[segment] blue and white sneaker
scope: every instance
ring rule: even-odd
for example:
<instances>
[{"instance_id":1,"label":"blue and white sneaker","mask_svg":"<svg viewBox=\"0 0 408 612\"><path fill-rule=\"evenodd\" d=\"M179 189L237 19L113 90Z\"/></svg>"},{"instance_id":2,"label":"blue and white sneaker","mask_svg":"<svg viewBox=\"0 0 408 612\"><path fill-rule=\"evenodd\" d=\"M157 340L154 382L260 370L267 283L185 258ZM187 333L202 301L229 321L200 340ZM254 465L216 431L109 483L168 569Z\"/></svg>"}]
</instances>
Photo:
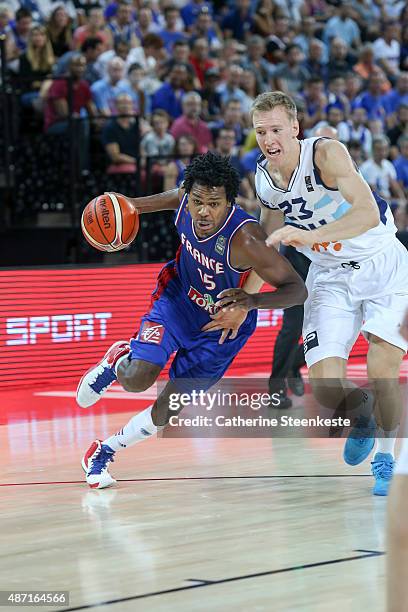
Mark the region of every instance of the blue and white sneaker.
<instances>
[{"instance_id":1,"label":"blue and white sneaker","mask_svg":"<svg viewBox=\"0 0 408 612\"><path fill-rule=\"evenodd\" d=\"M100 362L88 370L80 380L77 390L76 398L79 405L84 408L90 407L98 401L117 378L114 368L119 358L127 355L130 351L130 346L128 342L124 341L120 341L113 344L108 350Z\"/></svg>"},{"instance_id":2,"label":"blue and white sneaker","mask_svg":"<svg viewBox=\"0 0 408 612\"><path fill-rule=\"evenodd\" d=\"M375 441L376 423L372 417L359 416L356 420L356 422L347 439L344 447L343 454L344 461L349 465L358 465L365 459L366 459L373 449Z\"/></svg>"},{"instance_id":3,"label":"blue and white sneaker","mask_svg":"<svg viewBox=\"0 0 408 612\"><path fill-rule=\"evenodd\" d=\"M86 480L90 487L94 489L101 489L111 486L117 482L109 474L109 462L113 462L115 452L107 444L102 444L101 440L95 440L88 449L82 459L82 467L86 474Z\"/></svg>"},{"instance_id":4,"label":"blue and white sneaker","mask_svg":"<svg viewBox=\"0 0 408 612\"><path fill-rule=\"evenodd\" d=\"M369 412L367 417L362 413L356 420L353 428L350 432L344 446L343 455L344 461L349 465L357 465L366 459L373 449L375 440L375 434L377 427L373 416ZM374 399L372 395L365 394L365 403L367 403L366 410L370 405L374 403Z\"/></svg>"},{"instance_id":5,"label":"blue and white sneaker","mask_svg":"<svg viewBox=\"0 0 408 612\"><path fill-rule=\"evenodd\" d=\"M390 483L392 479L395 462L391 453L383 453L377 452L371 464L372 473L375 479L375 484L373 488L373 494L380 496L387 496Z\"/></svg>"}]
</instances>

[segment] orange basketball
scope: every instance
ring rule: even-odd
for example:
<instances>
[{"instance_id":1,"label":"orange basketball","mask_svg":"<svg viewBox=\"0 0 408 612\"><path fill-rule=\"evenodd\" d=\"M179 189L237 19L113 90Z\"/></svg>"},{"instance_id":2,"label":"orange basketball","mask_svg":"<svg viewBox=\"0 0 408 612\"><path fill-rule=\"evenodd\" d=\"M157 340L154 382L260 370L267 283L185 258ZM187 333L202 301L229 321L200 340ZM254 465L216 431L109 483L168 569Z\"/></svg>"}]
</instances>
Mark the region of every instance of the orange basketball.
<instances>
[{"instance_id":1,"label":"orange basketball","mask_svg":"<svg viewBox=\"0 0 408 612\"><path fill-rule=\"evenodd\" d=\"M88 243L97 249L103 251L111 252L121 250L125 248L133 241L137 234L139 227L138 213L131 204L125 197L111 193L106 193L95 198L87 204L82 214L81 225L83 234Z\"/></svg>"}]
</instances>

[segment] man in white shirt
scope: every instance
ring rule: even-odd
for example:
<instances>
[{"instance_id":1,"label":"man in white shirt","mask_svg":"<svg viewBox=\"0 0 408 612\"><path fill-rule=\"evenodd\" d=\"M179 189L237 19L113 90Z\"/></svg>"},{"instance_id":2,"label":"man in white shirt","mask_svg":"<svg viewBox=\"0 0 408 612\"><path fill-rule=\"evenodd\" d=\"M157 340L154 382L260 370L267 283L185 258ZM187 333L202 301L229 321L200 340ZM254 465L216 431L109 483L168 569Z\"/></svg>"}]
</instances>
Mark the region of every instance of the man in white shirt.
<instances>
[{"instance_id":1,"label":"man in white shirt","mask_svg":"<svg viewBox=\"0 0 408 612\"><path fill-rule=\"evenodd\" d=\"M387 159L389 152L389 141L387 137L379 135L373 138L372 152L373 157L367 160L362 164L360 169L361 173L371 188L383 198L390 201L391 208L393 212L398 229L405 229L399 226L399 218L405 210L406 202L403 191L397 180L397 175L394 165Z\"/></svg>"},{"instance_id":2,"label":"man in white shirt","mask_svg":"<svg viewBox=\"0 0 408 612\"><path fill-rule=\"evenodd\" d=\"M398 42L400 26L397 22L389 21L384 26L384 33L383 37L376 40L373 45L375 59L380 67L384 70L386 74L391 80L398 76L399 72L400 52L400 43Z\"/></svg>"}]
</instances>

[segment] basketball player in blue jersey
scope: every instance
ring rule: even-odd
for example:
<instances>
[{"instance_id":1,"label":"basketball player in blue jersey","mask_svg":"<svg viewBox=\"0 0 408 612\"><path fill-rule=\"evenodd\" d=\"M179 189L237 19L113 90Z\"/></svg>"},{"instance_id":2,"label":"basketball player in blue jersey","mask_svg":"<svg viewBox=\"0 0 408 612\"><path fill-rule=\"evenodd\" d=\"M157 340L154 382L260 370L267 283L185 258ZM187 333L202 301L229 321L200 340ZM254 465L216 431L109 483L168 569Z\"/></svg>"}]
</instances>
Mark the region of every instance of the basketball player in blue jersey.
<instances>
[{"instance_id":1,"label":"basketball player in blue jersey","mask_svg":"<svg viewBox=\"0 0 408 612\"><path fill-rule=\"evenodd\" d=\"M115 452L148 438L169 421L169 395L183 382L190 380L193 389L206 390L221 378L237 354L256 329L257 308L284 308L303 303L306 297L305 284L286 259L265 244L266 235L255 219L233 204L239 190L239 176L227 158L209 153L194 159L186 170L183 191L175 190L146 198L129 199L140 214L171 209L177 210L174 222L182 241L175 260L168 263L160 272L149 311L142 319L137 336L129 342L117 342L107 352L101 361L83 376L76 391L79 406L86 407L96 403L116 379L129 392L141 392L152 386L172 353L176 352L169 373L170 381L153 405L135 416L117 433L102 442L98 440L91 445L82 461L88 484L93 488L103 488L115 483L107 470ZM239 303L246 313L242 325L228 337L229 330L211 331L212 322L210 316L226 305ZM251 268L265 281L275 287L277 291L249 295L240 287Z\"/></svg>"},{"instance_id":2,"label":"basketball player in blue jersey","mask_svg":"<svg viewBox=\"0 0 408 612\"><path fill-rule=\"evenodd\" d=\"M255 182L261 208L260 223L268 235L267 245L278 247L280 243L293 246L312 261L306 282L308 297L305 303L303 332L305 356L314 393L319 402L330 408L343 407L360 412L361 416L345 445L344 458L349 465L357 465L370 455L377 436L377 448L372 464L372 471L375 478L374 495L386 495L394 467L394 445L402 408L398 379L402 359L407 350L408 343L398 332L408 301L408 253L395 236L396 229L391 212L386 202L373 193L354 165L344 145L335 140L324 138L298 139L299 126L294 101L284 93L276 91L259 94L252 106L252 118L258 144L263 153L257 163ZM373 408L367 405L373 399L346 381L347 358L361 330L369 342L367 361L368 377L375 387L378 412L377 424L367 416ZM242 320L236 307L233 311L215 314L212 329L238 328ZM244 286L247 293L258 291L262 282L253 271ZM326 379L337 380L338 385L326 384Z\"/></svg>"}]
</instances>

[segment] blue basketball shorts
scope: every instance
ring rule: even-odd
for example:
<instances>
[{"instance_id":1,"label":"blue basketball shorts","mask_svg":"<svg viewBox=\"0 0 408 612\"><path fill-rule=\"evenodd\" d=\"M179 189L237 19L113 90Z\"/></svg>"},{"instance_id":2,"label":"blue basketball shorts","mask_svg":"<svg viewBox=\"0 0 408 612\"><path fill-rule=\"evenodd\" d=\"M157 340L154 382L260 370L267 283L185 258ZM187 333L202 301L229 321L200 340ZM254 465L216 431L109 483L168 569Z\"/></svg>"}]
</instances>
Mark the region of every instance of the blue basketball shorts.
<instances>
[{"instance_id":1,"label":"blue basketball shorts","mask_svg":"<svg viewBox=\"0 0 408 612\"><path fill-rule=\"evenodd\" d=\"M170 368L169 374L170 380L181 379L205 379L210 382L200 387L208 387L220 380L236 356L256 329L257 310L250 311L236 338L232 340L227 339L223 344L217 344L222 332L202 332L200 328L194 328L185 312L183 317L178 307L167 300L160 298L154 305L150 312L142 318L138 334L131 342L131 359L143 360L164 367L171 355L176 352Z\"/></svg>"}]
</instances>

